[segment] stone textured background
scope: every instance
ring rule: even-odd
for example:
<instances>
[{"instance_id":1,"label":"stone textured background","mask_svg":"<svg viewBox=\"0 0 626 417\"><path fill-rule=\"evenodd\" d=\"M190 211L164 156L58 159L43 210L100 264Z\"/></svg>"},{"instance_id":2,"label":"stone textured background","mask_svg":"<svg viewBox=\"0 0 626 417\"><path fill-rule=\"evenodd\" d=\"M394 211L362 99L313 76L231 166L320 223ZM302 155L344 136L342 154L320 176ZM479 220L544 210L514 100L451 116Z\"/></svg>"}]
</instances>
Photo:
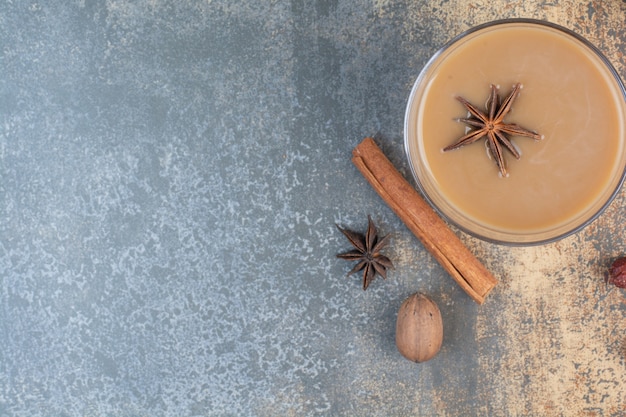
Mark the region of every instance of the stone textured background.
<instances>
[{"instance_id":1,"label":"stone textured background","mask_svg":"<svg viewBox=\"0 0 626 417\"><path fill-rule=\"evenodd\" d=\"M458 234L501 281L482 307L462 292L368 185L349 161L352 148L364 137L374 135L392 161L408 177L402 134L404 109L411 86L424 63L446 40L475 25L498 18L523 17L546 19L579 32L599 47L626 79L626 1L476 1L306 0L237 2L228 0L90 0L50 1L23 0L0 3L0 416L289 416L316 415L403 416L621 416L626 414L626 292L604 285L604 273L613 259L626 253L626 193L623 189L605 213L584 231L557 243L531 248L507 248ZM429 294L441 307L445 326L444 345L435 360L419 365L404 360L395 350L395 316L402 299L418 290ZM333 223L364 230L369 213L393 239L387 252L397 266L386 281L376 280L365 293L358 278L345 278L349 265L333 256L348 247Z\"/></svg>"}]
</instances>

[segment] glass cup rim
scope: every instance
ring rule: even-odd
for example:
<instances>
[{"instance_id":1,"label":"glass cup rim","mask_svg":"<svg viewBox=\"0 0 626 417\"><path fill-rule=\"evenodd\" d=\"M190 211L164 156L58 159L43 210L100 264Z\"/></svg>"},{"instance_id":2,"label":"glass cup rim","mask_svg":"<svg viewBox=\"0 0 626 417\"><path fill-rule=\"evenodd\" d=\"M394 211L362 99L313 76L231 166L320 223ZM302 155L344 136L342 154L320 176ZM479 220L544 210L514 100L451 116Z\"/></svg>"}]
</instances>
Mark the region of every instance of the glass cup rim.
<instances>
[{"instance_id":1,"label":"glass cup rim","mask_svg":"<svg viewBox=\"0 0 626 417\"><path fill-rule=\"evenodd\" d=\"M535 246L555 242L577 233L586 227L598 218L614 200L626 180L626 163L622 170L620 176L614 188L601 206L588 218L570 229L552 236L541 238L515 241L512 233L508 234L512 239L496 238L486 236L463 225L453 219L443 211L433 200L422 183L411 156L410 147L410 117L415 96L433 64L437 62L440 56L463 39L479 31L501 25L516 24L526 24L547 27L573 38L581 43L591 51L612 77L618 88L623 101L626 106L626 89L620 75L607 57L603 54L601 50L584 37L569 29L549 21L529 18L509 18L495 20L474 26L453 37L434 53L421 70L412 87L407 103L404 121L404 147L412 174L420 193L437 213L449 223L470 235L485 241L501 245L516 246ZM505 231L500 235L508 235ZM546 234L545 231L537 234ZM626 137L621 139L626 142Z\"/></svg>"}]
</instances>

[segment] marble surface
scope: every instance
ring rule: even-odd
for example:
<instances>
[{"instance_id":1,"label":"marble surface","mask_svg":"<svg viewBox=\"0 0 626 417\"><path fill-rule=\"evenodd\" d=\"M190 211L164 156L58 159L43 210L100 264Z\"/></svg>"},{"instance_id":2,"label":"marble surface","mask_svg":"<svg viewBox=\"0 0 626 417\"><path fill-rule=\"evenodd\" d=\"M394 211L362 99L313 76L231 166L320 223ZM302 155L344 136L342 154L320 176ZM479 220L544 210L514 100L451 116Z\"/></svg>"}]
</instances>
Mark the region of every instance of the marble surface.
<instances>
[{"instance_id":1,"label":"marble surface","mask_svg":"<svg viewBox=\"0 0 626 417\"><path fill-rule=\"evenodd\" d=\"M474 25L498 18L527 17L549 20L583 34L599 47L626 79L626 1L393 1L383 0L251 1L81 0L61 1L9 1L0 4L0 416L312 416L316 415L403 416L620 416L626 414L626 292L606 287L603 276L611 260L626 253L626 193L624 189L598 220L578 234L553 244L527 248L506 248L456 233L501 281L483 306L476 305L452 280L374 192L350 163L351 150L364 137L373 135L405 177L410 175L402 144L403 112L412 83L429 57L449 39ZM441 307L445 328L443 349L433 361L415 365L401 358L394 345L395 317L402 300L416 290L429 294ZM348 248L335 223L364 231L369 213L393 239L387 253L397 265L386 281L378 279L364 292L358 277L344 278L350 266L333 255Z\"/></svg>"}]
</instances>

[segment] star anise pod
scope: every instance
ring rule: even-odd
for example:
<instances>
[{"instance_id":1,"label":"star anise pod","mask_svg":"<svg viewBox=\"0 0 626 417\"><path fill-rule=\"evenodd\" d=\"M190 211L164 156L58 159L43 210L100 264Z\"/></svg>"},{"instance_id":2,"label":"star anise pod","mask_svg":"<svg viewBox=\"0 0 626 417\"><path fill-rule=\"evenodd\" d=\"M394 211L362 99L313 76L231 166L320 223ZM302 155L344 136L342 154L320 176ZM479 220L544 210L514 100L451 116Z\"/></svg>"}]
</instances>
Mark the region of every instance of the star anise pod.
<instances>
[{"instance_id":1,"label":"star anise pod","mask_svg":"<svg viewBox=\"0 0 626 417\"><path fill-rule=\"evenodd\" d=\"M348 273L348 276L356 272L363 270L363 288L365 291L378 273L385 280L387 267L393 269L394 267L390 259L379 252L388 244L389 238L389 234L379 238L376 226L369 215L368 218L368 228L365 236L359 233L343 228L336 224L337 228L346 236L355 249L341 254L336 255L338 258L351 261L359 261Z\"/></svg>"},{"instance_id":2,"label":"star anise pod","mask_svg":"<svg viewBox=\"0 0 626 417\"><path fill-rule=\"evenodd\" d=\"M528 137L539 141L543 137L535 132L524 128L516 124L506 124L503 120L510 110L518 94L522 84L516 83L509 95L501 103L498 93L498 88L492 84L490 96L486 104L486 112L483 112L462 97L456 97L465 107L472 117L456 119L475 129L462 137L455 143L444 148L443 151L449 151L475 142L485 136L489 152L495 160L502 176L506 178L507 174L502 145L519 160L521 155L506 135Z\"/></svg>"}]
</instances>

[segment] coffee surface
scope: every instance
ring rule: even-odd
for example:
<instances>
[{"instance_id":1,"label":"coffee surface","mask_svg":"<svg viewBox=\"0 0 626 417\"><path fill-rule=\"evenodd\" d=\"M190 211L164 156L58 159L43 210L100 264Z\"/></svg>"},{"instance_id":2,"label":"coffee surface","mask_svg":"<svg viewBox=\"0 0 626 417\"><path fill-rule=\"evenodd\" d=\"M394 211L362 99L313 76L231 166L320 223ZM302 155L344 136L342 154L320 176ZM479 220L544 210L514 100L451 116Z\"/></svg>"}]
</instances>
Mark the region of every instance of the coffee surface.
<instances>
[{"instance_id":1,"label":"coffee surface","mask_svg":"<svg viewBox=\"0 0 626 417\"><path fill-rule=\"evenodd\" d=\"M618 152L624 129L623 114L619 100L623 100L616 84L597 56L559 32L534 26L494 27L464 42L433 67L433 77L422 101L418 123L418 137L423 148L427 166L437 186L449 202L478 222L496 228L513 231L532 231L543 230L568 221L587 209L606 192L618 168ZM450 152L443 152L442 148L455 142L467 132L467 127L454 119L467 116L467 111L454 97L460 95L484 111L490 84L499 85L501 98L506 96L517 81L524 85L505 121L539 132L545 138L540 141L522 137L510 137L522 156L518 161L505 149L505 159L509 175L505 178L500 176L494 160L490 158L483 140Z\"/></svg>"}]
</instances>

